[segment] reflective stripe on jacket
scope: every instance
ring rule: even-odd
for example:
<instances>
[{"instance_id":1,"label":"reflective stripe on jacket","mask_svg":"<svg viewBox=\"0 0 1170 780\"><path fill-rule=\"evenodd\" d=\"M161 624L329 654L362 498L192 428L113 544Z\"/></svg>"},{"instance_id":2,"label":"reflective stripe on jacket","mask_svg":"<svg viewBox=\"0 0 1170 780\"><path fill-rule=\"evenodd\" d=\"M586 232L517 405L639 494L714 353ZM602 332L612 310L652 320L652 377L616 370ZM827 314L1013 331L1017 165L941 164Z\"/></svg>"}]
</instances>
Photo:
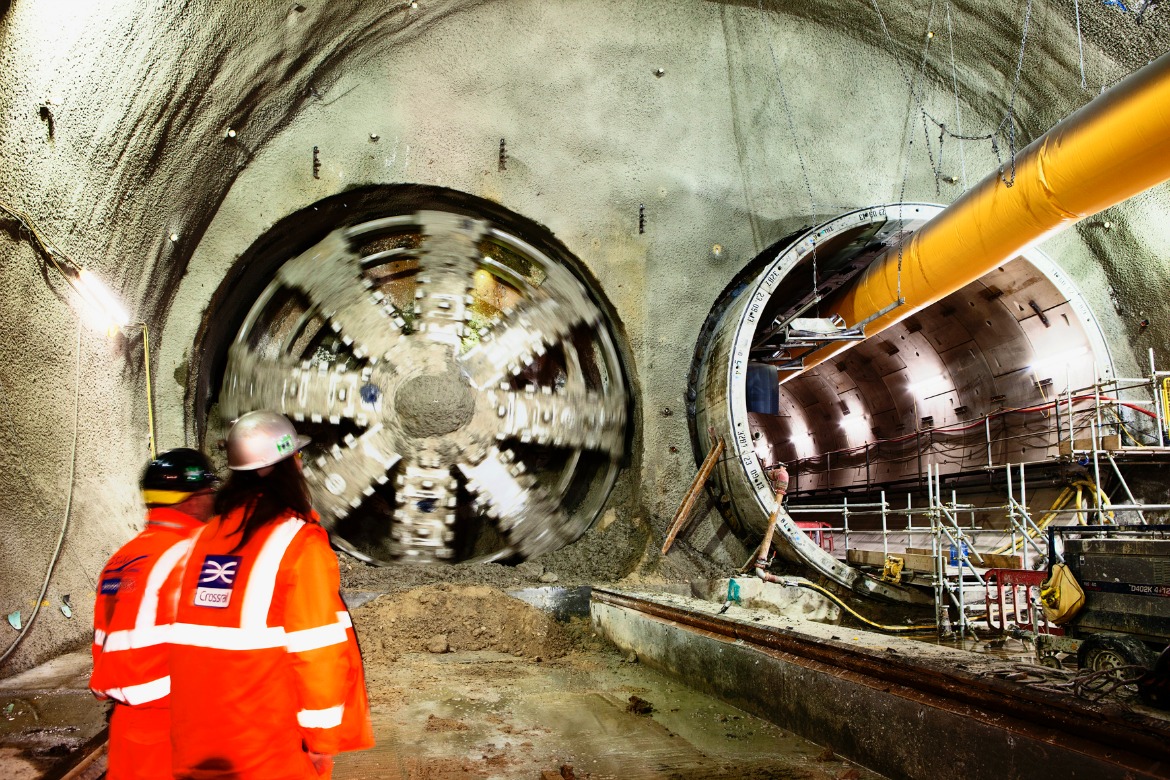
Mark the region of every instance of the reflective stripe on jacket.
<instances>
[{"instance_id":1,"label":"reflective stripe on jacket","mask_svg":"<svg viewBox=\"0 0 1170 780\"><path fill-rule=\"evenodd\" d=\"M370 747L373 743L361 658L348 613L340 598L338 565L324 529L313 519L286 517L257 530L248 543L236 550L241 510L211 521L196 540L181 577L174 624L170 632L174 759L176 777L281 778L317 778L305 751L330 754Z\"/></svg>"},{"instance_id":2,"label":"reflective stripe on jacket","mask_svg":"<svg viewBox=\"0 0 1170 780\"><path fill-rule=\"evenodd\" d=\"M191 546L190 536L203 524L196 519L168 506L149 509L146 528L117 552L106 565L100 576L94 611L93 670L89 684L95 694L132 706L166 707L170 686L166 641L169 629L159 621L160 588Z\"/></svg>"}]
</instances>

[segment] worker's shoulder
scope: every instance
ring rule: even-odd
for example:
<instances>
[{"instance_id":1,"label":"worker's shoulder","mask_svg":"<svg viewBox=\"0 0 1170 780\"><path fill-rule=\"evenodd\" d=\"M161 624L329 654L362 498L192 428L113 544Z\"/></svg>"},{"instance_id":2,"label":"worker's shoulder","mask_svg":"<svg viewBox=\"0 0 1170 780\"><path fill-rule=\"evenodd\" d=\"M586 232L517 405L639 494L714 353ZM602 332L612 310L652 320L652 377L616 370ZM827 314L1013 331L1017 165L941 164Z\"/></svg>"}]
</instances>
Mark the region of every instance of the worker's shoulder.
<instances>
[{"instance_id":1,"label":"worker's shoulder","mask_svg":"<svg viewBox=\"0 0 1170 780\"><path fill-rule=\"evenodd\" d=\"M312 545L323 543L329 547L329 533L320 523L318 514L314 511L308 516L289 515L284 522L298 523L299 525L294 539L302 544L308 544Z\"/></svg>"},{"instance_id":2,"label":"worker's shoulder","mask_svg":"<svg viewBox=\"0 0 1170 780\"><path fill-rule=\"evenodd\" d=\"M298 521L298 527L285 552L283 565L298 569L306 566L312 569L329 568L336 568L337 564L327 530L317 522L306 518L289 518L289 522Z\"/></svg>"},{"instance_id":3,"label":"worker's shoulder","mask_svg":"<svg viewBox=\"0 0 1170 780\"><path fill-rule=\"evenodd\" d=\"M147 530L141 532L121 546L110 558L102 570L106 572L134 571L149 566L166 550L181 539L161 538Z\"/></svg>"}]
</instances>

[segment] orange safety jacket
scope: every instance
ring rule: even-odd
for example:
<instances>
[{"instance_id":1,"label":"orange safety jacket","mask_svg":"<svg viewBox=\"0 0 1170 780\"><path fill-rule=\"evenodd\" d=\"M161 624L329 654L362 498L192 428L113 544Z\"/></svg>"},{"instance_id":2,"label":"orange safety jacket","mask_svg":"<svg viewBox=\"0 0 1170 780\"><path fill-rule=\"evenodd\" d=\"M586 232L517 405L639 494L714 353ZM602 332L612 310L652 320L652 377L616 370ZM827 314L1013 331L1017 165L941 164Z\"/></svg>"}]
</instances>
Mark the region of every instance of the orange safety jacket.
<instances>
[{"instance_id":1,"label":"orange safety jacket","mask_svg":"<svg viewBox=\"0 0 1170 780\"><path fill-rule=\"evenodd\" d=\"M203 525L199 520L171 507L150 508L145 529L112 557L101 573L94 612L93 670L89 684L95 695L116 701L110 722L108 772L109 780L149 780L170 776L171 756L169 696L170 686L166 619L161 617L160 594L165 581L191 547L190 536Z\"/></svg>"},{"instance_id":2,"label":"orange safety jacket","mask_svg":"<svg viewBox=\"0 0 1170 780\"><path fill-rule=\"evenodd\" d=\"M318 777L307 752L329 754L372 747L373 737L361 658L348 611L340 598L337 559L315 513L308 519L287 515L257 530L239 549L242 508L212 520L197 537L178 580L175 621L171 629L172 738L176 778L232 777L236 780L277 780Z\"/></svg>"},{"instance_id":3,"label":"orange safety jacket","mask_svg":"<svg viewBox=\"0 0 1170 780\"><path fill-rule=\"evenodd\" d=\"M189 538L202 524L199 520L170 507L156 507L149 510L145 529L116 552L101 572L94 611L93 670L89 686L97 696L133 706L166 707L170 686L166 643L168 627L158 619L160 591L165 581L190 548Z\"/></svg>"}]
</instances>

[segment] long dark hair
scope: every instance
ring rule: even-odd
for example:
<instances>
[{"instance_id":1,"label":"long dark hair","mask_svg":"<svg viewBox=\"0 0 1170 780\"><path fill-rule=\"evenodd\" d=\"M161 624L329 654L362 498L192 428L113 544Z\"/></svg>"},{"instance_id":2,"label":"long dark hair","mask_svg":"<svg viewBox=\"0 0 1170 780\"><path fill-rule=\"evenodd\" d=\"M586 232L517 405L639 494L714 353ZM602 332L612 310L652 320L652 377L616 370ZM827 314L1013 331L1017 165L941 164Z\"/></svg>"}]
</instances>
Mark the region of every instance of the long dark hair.
<instances>
[{"instance_id":1,"label":"long dark hair","mask_svg":"<svg viewBox=\"0 0 1170 780\"><path fill-rule=\"evenodd\" d=\"M307 518L311 510L310 491L301 470L292 456L275 464L266 476L260 476L256 470L232 471L228 479L215 496L215 512L222 516L242 507L245 511L239 526L229 532L242 534L234 550L242 549L258 530L289 512Z\"/></svg>"}]
</instances>

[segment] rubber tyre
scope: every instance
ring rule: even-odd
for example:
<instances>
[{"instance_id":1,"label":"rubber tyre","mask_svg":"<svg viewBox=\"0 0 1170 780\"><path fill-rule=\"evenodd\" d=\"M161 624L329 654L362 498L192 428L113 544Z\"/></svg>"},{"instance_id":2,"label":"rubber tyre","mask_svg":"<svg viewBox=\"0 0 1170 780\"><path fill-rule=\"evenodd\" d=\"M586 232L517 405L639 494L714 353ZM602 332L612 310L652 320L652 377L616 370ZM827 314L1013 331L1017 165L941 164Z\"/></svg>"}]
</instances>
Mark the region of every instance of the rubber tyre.
<instances>
[{"instance_id":1,"label":"rubber tyre","mask_svg":"<svg viewBox=\"0 0 1170 780\"><path fill-rule=\"evenodd\" d=\"M1132 637L1108 635L1092 635L1082 643L1077 655L1079 667L1083 670L1099 671L1129 665L1136 665L1149 669L1155 661L1155 656L1143 642Z\"/></svg>"}]
</instances>

